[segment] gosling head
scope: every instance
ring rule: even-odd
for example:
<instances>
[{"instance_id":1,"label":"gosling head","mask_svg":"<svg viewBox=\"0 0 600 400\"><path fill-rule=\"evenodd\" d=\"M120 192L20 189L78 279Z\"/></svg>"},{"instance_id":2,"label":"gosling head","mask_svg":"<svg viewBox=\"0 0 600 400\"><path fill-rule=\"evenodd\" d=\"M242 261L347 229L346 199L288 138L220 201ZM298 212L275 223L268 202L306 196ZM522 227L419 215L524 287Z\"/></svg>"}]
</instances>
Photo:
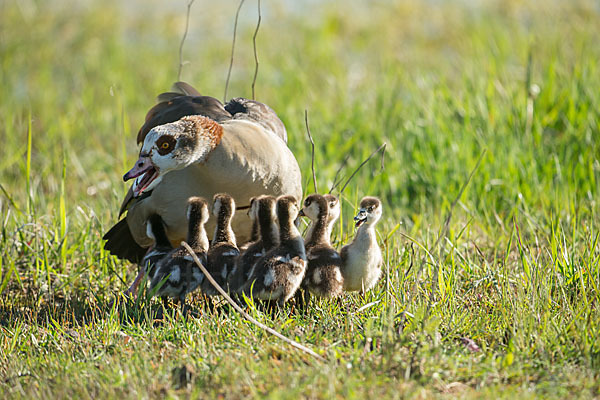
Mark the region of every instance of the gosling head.
<instances>
[{"instance_id":1,"label":"gosling head","mask_svg":"<svg viewBox=\"0 0 600 400\"><path fill-rule=\"evenodd\" d=\"M381 202L378 198L369 196L362 199L360 203L360 208L358 214L354 218L356 228L364 224L371 225L375 225L380 218L382 214L382 207Z\"/></svg>"},{"instance_id":2,"label":"gosling head","mask_svg":"<svg viewBox=\"0 0 600 400\"><path fill-rule=\"evenodd\" d=\"M204 224L208 221L209 217L208 203L203 198L199 197L191 197L188 201L187 216L190 223Z\"/></svg>"},{"instance_id":3,"label":"gosling head","mask_svg":"<svg viewBox=\"0 0 600 400\"><path fill-rule=\"evenodd\" d=\"M325 197L321 195L317 194L313 194L306 197L303 204L303 208L299 211L299 215L308 217L310 220L315 221L321 216L328 215L329 203Z\"/></svg>"},{"instance_id":4,"label":"gosling head","mask_svg":"<svg viewBox=\"0 0 600 400\"><path fill-rule=\"evenodd\" d=\"M341 210L341 204L339 200L336 196L329 194L325 194L324 196L328 203L328 222L332 223L338 220L340 216Z\"/></svg>"},{"instance_id":5,"label":"gosling head","mask_svg":"<svg viewBox=\"0 0 600 400\"><path fill-rule=\"evenodd\" d=\"M258 197L252 197L250 200L250 206L248 210L247 214L252 221L256 221L258 217L258 213L259 205Z\"/></svg>"},{"instance_id":6,"label":"gosling head","mask_svg":"<svg viewBox=\"0 0 600 400\"><path fill-rule=\"evenodd\" d=\"M136 178L133 185L133 194L136 198L143 193L152 190L161 181L163 176L171 171L183 169L193 163L204 161L208 155L220 142L224 130L217 122L202 116L194 115L185 117L175 122L158 126L150 130L144 140L139 157L132 169L123 176L124 181Z\"/></svg>"},{"instance_id":7,"label":"gosling head","mask_svg":"<svg viewBox=\"0 0 600 400\"><path fill-rule=\"evenodd\" d=\"M295 197L290 195L285 195L277 198L276 211L277 217L279 220L280 225L293 222L298 215L299 211L298 203Z\"/></svg>"},{"instance_id":8,"label":"gosling head","mask_svg":"<svg viewBox=\"0 0 600 400\"><path fill-rule=\"evenodd\" d=\"M213 198L213 207L212 212L214 216L218 218L220 214L227 217L232 217L235 212L235 202L233 198L228 194L222 193L217 193Z\"/></svg>"}]
</instances>

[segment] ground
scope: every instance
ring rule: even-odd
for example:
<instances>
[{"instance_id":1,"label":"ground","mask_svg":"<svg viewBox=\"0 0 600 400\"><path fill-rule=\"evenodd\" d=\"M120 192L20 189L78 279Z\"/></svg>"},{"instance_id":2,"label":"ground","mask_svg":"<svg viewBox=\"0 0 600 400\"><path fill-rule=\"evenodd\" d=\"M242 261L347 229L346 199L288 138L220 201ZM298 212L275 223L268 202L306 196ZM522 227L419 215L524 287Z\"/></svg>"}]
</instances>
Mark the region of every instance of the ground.
<instances>
[{"instance_id":1,"label":"ground","mask_svg":"<svg viewBox=\"0 0 600 400\"><path fill-rule=\"evenodd\" d=\"M358 2L262 2L262 21L257 37L258 73L254 97L274 107L288 128L289 143L303 170L305 193L313 192L310 147L303 118L306 109L314 142L318 190L328 192L344 160L340 175L346 178L377 147L387 142L384 168L376 157L358 172L342 194L343 212L332 238L338 247L353 237L351 218L362 195L380 196L385 214L377 227L386 270L377 287L366 295L347 294L339 301L316 301L303 313L290 308L276 315L248 306L247 310L260 321L316 351L325 361L304 354L251 324L228 306L209 307L199 295L192 300L192 314L184 319L175 308L158 319L161 303L144 298L128 303L119 298L137 268L105 253L101 237L117 220L118 208L127 188L120 178L136 159L135 135L156 95L168 89L179 73L179 45L185 26L186 3L141 2L123 7L116 2L10 1L0 3L0 220L0 396L4 398L59 397L191 397L432 398L530 398L599 397L600 341L600 229L600 70L600 10L595 2L450 1ZM181 77L206 94L223 99L237 1L218 5L198 1L193 5ZM241 9L232 74L226 97L251 96L255 65L252 42L257 15L256 2L247 1Z\"/></svg>"}]
</instances>

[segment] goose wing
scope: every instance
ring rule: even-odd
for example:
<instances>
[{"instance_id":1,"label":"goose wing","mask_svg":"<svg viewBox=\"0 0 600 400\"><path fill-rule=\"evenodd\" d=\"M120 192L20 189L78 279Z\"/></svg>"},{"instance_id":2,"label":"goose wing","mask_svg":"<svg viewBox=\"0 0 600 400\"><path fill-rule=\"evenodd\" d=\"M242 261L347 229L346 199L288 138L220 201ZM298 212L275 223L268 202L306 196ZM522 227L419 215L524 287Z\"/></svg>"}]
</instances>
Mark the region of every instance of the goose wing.
<instances>
[{"instance_id":1,"label":"goose wing","mask_svg":"<svg viewBox=\"0 0 600 400\"><path fill-rule=\"evenodd\" d=\"M231 114L233 119L242 119L251 121L260 125L267 130L272 132L287 143L287 134L285 126L274 111L267 105L254 100L251 100L240 97L230 100L224 107L227 112Z\"/></svg>"}]
</instances>

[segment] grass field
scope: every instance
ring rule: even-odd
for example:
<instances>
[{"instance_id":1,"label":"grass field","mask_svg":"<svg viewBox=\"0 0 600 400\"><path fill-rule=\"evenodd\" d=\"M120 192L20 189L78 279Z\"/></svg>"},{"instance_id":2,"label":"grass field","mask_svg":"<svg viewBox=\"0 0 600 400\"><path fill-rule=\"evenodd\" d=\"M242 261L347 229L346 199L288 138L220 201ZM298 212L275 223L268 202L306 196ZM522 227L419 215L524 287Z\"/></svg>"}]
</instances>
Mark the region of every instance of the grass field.
<instances>
[{"instance_id":1,"label":"grass field","mask_svg":"<svg viewBox=\"0 0 600 400\"><path fill-rule=\"evenodd\" d=\"M110 2L0 1L0 268L0 398L220 397L403 398L461 397L468 398L600 398L600 66L600 9L596 2L448 1L263 3L262 22L257 41L260 64L255 97L275 108L287 126L291 146L303 170L306 192L311 192L310 147L303 125L306 108L315 140L318 189L328 190L340 165L347 156L346 177L382 142L388 143L384 171L376 158L358 173L343 194L343 216L333 235L339 246L353 238L351 218L362 195L379 195L384 201L384 216L378 227L387 271L375 290L365 296L347 294L341 302L316 301L306 313L273 316L249 308L254 317L323 355L324 363L291 348L248 322L227 306L210 311L199 297L192 302L197 317L183 318L176 312L154 320L160 302L141 299L137 304L113 303L135 275L137 268L110 256L103 250L102 234L116 222L120 202L127 188L120 178L138 156L134 137L156 95L177 79L179 42L184 28L186 3L139 2L137 7ZM193 6L182 77L206 94L223 98L237 1L215 6L199 0ZM254 62L252 36L256 19L256 2L247 1L241 11L235 60L228 96L250 96ZM481 163L468 181L482 153Z\"/></svg>"}]
</instances>

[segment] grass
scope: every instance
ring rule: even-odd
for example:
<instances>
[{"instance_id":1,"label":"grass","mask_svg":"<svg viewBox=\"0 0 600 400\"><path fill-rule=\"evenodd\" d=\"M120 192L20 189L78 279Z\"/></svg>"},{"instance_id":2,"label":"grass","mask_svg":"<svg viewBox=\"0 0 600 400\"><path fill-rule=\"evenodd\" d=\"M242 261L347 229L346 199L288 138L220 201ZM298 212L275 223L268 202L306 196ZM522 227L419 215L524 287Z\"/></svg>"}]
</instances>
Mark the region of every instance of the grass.
<instances>
[{"instance_id":1,"label":"grass","mask_svg":"<svg viewBox=\"0 0 600 400\"><path fill-rule=\"evenodd\" d=\"M157 322L158 302L141 299L135 304L113 302L137 271L103 251L101 236L115 221L126 187L119 179L136 157L135 134L155 96L168 88L178 73L178 46L185 22L185 2L169 8L156 2L144 12L112 2L8 2L0 3L0 224L0 397L269 397L361 398L377 396L404 398L459 397L469 398L598 397L600 360L600 223L598 204L600 196L600 46L600 13L595 3L586 1L535 3L513 1L459 2L343 3L306 4L263 2L263 18L257 40L260 64L255 96L275 108L287 126L291 146L303 170L306 189L312 188L310 144L305 133L304 110L308 109L316 153L318 187L329 187L341 162L349 156L345 176L383 142L388 142L384 171L375 159L360 171L343 194L343 216L333 235L339 246L352 238L351 217L361 195L381 196L386 210L378 228L387 271L375 290L364 296L347 294L341 303L318 301L304 314L270 316L251 308L253 317L312 348L327 359L323 364L272 338L227 307L211 311L199 297L193 303L197 316L186 319L174 312ZM205 93L221 98L225 86L236 2L219 6L202 2L193 6L182 77ZM257 7L251 1L242 8L229 96L250 96L254 64L252 42ZM484 150L483 160L453 209L447 232L442 228L452 205Z\"/></svg>"}]
</instances>

